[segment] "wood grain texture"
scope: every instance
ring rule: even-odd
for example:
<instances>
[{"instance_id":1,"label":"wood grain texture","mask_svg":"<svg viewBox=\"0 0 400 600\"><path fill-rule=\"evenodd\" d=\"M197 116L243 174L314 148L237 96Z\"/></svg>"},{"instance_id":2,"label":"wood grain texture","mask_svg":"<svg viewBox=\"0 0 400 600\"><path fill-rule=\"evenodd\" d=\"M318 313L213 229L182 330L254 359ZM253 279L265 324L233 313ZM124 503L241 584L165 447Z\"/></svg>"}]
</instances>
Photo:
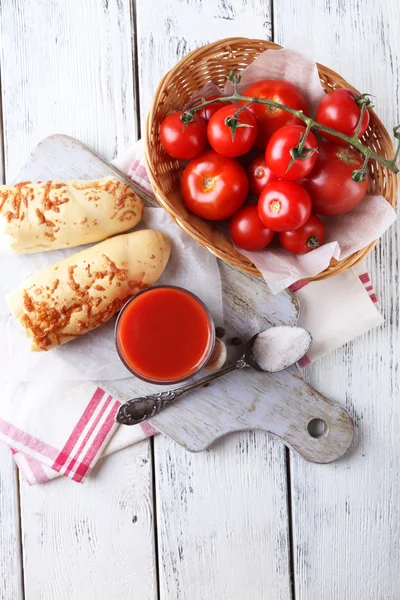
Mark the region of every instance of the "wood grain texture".
<instances>
[{"instance_id":1,"label":"wood grain texture","mask_svg":"<svg viewBox=\"0 0 400 600\"><path fill-rule=\"evenodd\" d=\"M288 569L288 525L287 518L285 454L272 438L260 432L250 432L246 434L232 434L207 451L199 454L191 454L164 436L158 436L155 440L156 488L157 496L157 518L159 537L160 576L160 598L179 600L286 600L291 598Z\"/></svg>"},{"instance_id":2,"label":"wood grain texture","mask_svg":"<svg viewBox=\"0 0 400 600\"><path fill-rule=\"evenodd\" d=\"M16 468L9 448L1 443L0 448L0 600L23 600L22 569L20 538L19 510L18 487L18 477Z\"/></svg>"},{"instance_id":3,"label":"wood grain texture","mask_svg":"<svg viewBox=\"0 0 400 600\"><path fill-rule=\"evenodd\" d=\"M356 419L357 441L348 458L331 466L315 466L295 458L291 460L296 600L398 599L399 587L399 443L399 317L398 238L394 227L383 239L368 262L387 321L381 330L371 332L307 370L311 382L329 396L345 403ZM262 600L291 599L289 582L285 455L282 445L263 433L235 434L203 454L191 455L164 436L155 439L159 527L161 599ZM7 0L0 3L2 93L5 123L7 180L11 180L38 139L61 130L75 136L109 158L135 139L130 14L129 0L72 0L68 2ZM39 488L22 487L23 519L27 582L26 599L62 597L62 584L76 592L74 599L91 598L88 587L97 574L97 598L110 598L110 563L117 561L115 587L122 598L155 598L153 579L154 560L151 544L150 505L140 507L144 516L143 528L134 540L125 518L149 489L150 469L138 477L141 448L149 458L148 442L127 451L128 488L118 475L125 458L125 451L105 460L95 481L80 486L60 480ZM358 2L305 0L301 5L293 0L274 0L275 41L283 42L294 35L312 40L316 59L335 69L359 88L376 94L378 113L389 127L399 122L399 5L392 0ZM261 0L167 0L138 0L137 15L142 119L159 79L183 54L203 43L230 35L267 36L270 30L270 10ZM1 569L5 564L7 579L0 579L2 600L22 599L18 570L18 527L14 473L7 448L1 450ZM140 561L145 555L144 579L132 571L132 561ZM35 556L40 557L41 580L46 596L36 583ZM119 510L117 489L124 490L129 503ZM115 533L109 522L118 524L118 543L110 543ZM91 532L102 531L89 540L86 518ZM50 568L54 587L45 578ZM129 555L129 565L125 563L121 550ZM37 546L43 532L45 546ZM103 479L102 468L107 468L107 479Z\"/></svg>"},{"instance_id":4,"label":"wood grain texture","mask_svg":"<svg viewBox=\"0 0 400 600\"><path fill-rule=\"evenodd\" d=\"M192 456L164 435L155 438L155 474L157 485L157 501L160 583L160 599L165 600L197 599L206 600L263 600L267 597L276 600L288 600L291 596L289 573L289 542L287 516L285 450L281 443L263 434L246 432L232 435L205 452ZM137 26L139 77L142 128L155 89L160 79L184 54L201 45L231 35L269 37L271 29L270 3L259 0L204 1L182 0L138 0L137 5Z\"/></svg>"},{"instance_id":5,"label":"wood grain texture","mask_svg":"<svg viewBox=\"0 0 400 600\"><path fill-rule=\"evenodd\" d=\"M0 600L23 600L23 580L20 533L19 498L18 475L17 469L14 463L10 449L1 443L0 448ZM5 183L4 159L4 146L2 100L0 95L0 184ZM0 62L0 92L2 91L1 70ZM2 392L2 385L0 381L0 396Z\"/></svg>"},{"instance_id":6,"label":"wood grain texture","mask_svg":"<svg viewBox=\"0 0 400 600\"><path fill-rule=\"evenodd\" d=\"M50 599L54 597L101 600L129 597L151 599L156 596L156 585L152 489L151 443L147 441L112 456L111 465L107 460L80 486L62 478L47 485L30 488L23 481L21 500L25 585L28 597ZM69 137L56 135L43 140L27 160L18 177L24 179L98 179L117 171L78 142ZM71 573L65 581L57 582L56 574L60 571ZM49 565L48 570L40 570L43 579L35 572L40 563ZM40 553L33 552L39 539Z\"/></svg>"},{"instance_id":7,"label":"wood grain texture","mask_svg":"<svg viewBox=\"0 0 400 600\"><path fill-rule=\"evenodd\" d=\"M142 127L144 127L145 119L157 86L164 74L185 55L196 48L222 38L236 36L270 38L271 34L271 9L269 1L254 0L137 0L137 28L138 50L139 82Z\"/></svg>"},{"instance_id":8,"label":"wood grain texture","mask_svg":"<svg viewBox=\"0 0 400 600\"><path fill-rule=\"evenodd\" d=\"M356 421L356 441L351 454L334 465L319 467L294 458L291 462L295 580L296 600L338 599L355 600L359 598L396 600L399 596L400 530L400 506L398 500L400 481L400 451L399 440L400 418L400 387L399 368L400 346L399 323L399 255L398 226L394 225L383 237L367 262L386 321L383 327L372 331L310 367L307 374L311 382L327 395L346 404ZM400 4L389 0L377 3L372 0L344 2L337 0L328 3L310 0L305 5L291 0L281 0L275 7L275 27L276 41L282 43L293 35L310 40L316 60L331 67L359 89L373 94L377 112L389 130L399 122L400 54L398 35L400 24Z\"/></svg>"},{"instance_id":9,"label":"wood grain texture","mask_svg":"<svg viewBox=\"0 0 400 600\"><path fill-rule=\"evenodd\" d=\"M22 565L20 547L19 505L17 472L9 447L0 444L0 600L22 600L23 596L22 579ZM0 183L4 183L5 179L3 166L3 135L1 101L0 97ZM0 72L0 92L1 90L1 70ZM0 384L0 396L1 392L2 382Z\"/></svg>"},{"instance_id":10,"label":"wood grain texture","mask_svg":"<svg viewBox=\"0 0 400 600\"><path fill-rule=\"evenodd\" d=\"M1 63L6 174L7 182L13 179L35 144L47 135L62 131L74 135L108 158L120 153L136 139L132 43L131 4L130 0L98 0L60 2L9 0L0 3ZM46 600L62 597L75 600L122 598L150 600L156 596L153 519L152 515L150 441L114 455L104 463L104 470L81 486L69 481L58 480L42 487L29 488L22 482L21 506L25 568L25 593L27 599ZM16 564L18 555L9 535L9 543L1 544L0 555L4 563L9 552ZM13 487L12 471L9 466L2 474L6 491L12 495ZM8 576L11 585L19 567L8 562L10 569ZM19 596L11 592L4 600L13 600ZM16 515L9 529L19 526Z\"/></svg>"},{"instance_id":11,"label":"wood grain texture","mask_svg":"<svg viewBox=\"0 0 400 600\"><path fill-rule=\"evenodd\" d=\"M8 0L0 3L0 37L2 41L0 60L2 83L6 175L8 181L14 178L28 154L43 137L55 133L71 134L90 146L107 158L112 158L136 140L136 119L134 97L134 74L130 0L71 0L60 2L53 0Z\"/></svg>"},{"instance_id":12,"label":"wood grain texture","mask_svg":"<svg viewBox=\"0 0 400 600\"><path fill-rule=\"evenodd\" d=\"M81 485L62 477L46 484L29 487L21 478L22 525L26 598L37 600L111 600L116 599L153 600L157 598L153 540L153 503L151 477L151 460L149 443L145 441L110 456L95 467L92 477Z\"/></svg>"}]
</instances>

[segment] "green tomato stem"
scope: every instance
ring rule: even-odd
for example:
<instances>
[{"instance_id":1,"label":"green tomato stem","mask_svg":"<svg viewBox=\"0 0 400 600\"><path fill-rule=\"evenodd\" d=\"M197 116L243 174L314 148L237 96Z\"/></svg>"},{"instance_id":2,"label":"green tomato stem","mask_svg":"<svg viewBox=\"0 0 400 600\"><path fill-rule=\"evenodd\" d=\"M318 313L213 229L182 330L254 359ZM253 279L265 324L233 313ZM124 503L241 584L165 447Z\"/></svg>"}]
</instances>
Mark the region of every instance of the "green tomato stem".
<instances>
[{"instance_id":1,"label":"green tomato stem","mask_svg":"<svg viewBox=\"0 0 400 600\"><path fill-rule=\"evenodd\" d=\"M271 100L264 99L245 96L240 94L235 90L233 95L225 97L223 96L203 103L186 111L191 115L209 105L219 102L233 102L242 101L248 104L254 103L272 107L285 111L303 121L308 129L313 129L330 134L351 145L364 155L365 159L364 165L366 165L370 159L374 159L396 174L400 171L396 163L400 151L398 147L394 159L387 159L380 155L361 143L357 136L357 130L353 136L348 136L344 134L319 123L306 115L300 110L296 110Z\"/></svg>"},{"instance_id":2,"label":"green tomato stem","mask_svg":"<svg viewBox=\"0 0 400 600\"><path fill-rule=\"evenodd\" d=\"M393 159L396 164L400 153L400 139L397 144L397 147L395 152L394 159Z\"/></svg>"},{"instance_id":3,"label":"green tomato stem","mask_svg":"<svg viewBox=\"0 0 400 600\"><path fill-rule=\"evenodd\" d=\"M361 109L360 116L356 127L355 134L354 134L357 138L358 139L365 111L367 107L366 108L366 104L362 104Z\"/></svg>"},{"instance_id":4,"label":"green tomato stem","mask_svg":"<svg viewBox=\"0 0 400 600\"><path fill-rule=\"evenodd\" d=\"M357 182L361 182L365 181L367 174L367 167L369 159L366 155L363 165L358 169L352 172L352 179Z\"/></svg>"},{"instance_id":5,"label":"green tomato stem","mask_svg":"<svg viewBox=\"0 0 400 600\"><path fill-rule=\"evenodd\" d=\"M319 240L317 236L314 235L309 238L308 237L307 246L309 247L313 249L314 249L320 246Z\"/></svg>"},{"instance_id":6,"label":"green tomato stem","mask_svg":"<svg viewBox=\"0 0 400 600\"><path fill-rule=\"evenodd\" d=\"M299 155L301 155L305 145L305 143L310 132L312 125L311 123L308 123L304 134L301 138L300 142L297 147L297 151Z\"/></svg>"},{"instance_id":7,"label":"green tomato stem","mask_svg":"<svg viewBox=\"0 0 400 600\"><path fill-rule=\"evenodd\" d=\"M239 108L233 115L233 118L237 118L237 117L239 114L250 106L251 102L248 102L248 103Z\"/></svg>"}]
</instances>

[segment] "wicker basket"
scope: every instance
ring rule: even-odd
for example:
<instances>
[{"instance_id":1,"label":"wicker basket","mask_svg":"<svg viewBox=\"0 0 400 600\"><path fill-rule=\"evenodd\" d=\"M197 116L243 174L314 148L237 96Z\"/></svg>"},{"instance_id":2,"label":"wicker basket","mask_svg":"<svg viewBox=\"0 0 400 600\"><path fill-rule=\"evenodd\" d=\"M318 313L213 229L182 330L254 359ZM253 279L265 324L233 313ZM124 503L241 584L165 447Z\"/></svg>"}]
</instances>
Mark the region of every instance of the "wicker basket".
<instances>
[{"instance_id":1,"label":"wicker basket","mask_svg":"<svg viewBox=\"0 0 400 600\"><path fill-rule=\"evenodd\" d=\"M185 106L194 92L201 88L210 81L222 87L226 77L232 69L244 69L260 54L268 49L280 49L279 45L267 41L243 38L228 38L193 51L185 57L165 75L156 92L147 121L146 140L146 160L149 176L156 196L159 202L170 214L179 226L216 256L247 273L260 276L261 274L251 261L237 251L233 246L229 238L212 224L188 212L182 200L180 190L180 178L183 167L181 163L167 155L160 144L159 135L160 124L167 115ZM396 202L398 184L397 176L375 161L369 162L371 192L378 189L393 207ZM370 111L370 126L361 141L378 153L388 158L393 157L393 145L388 133L375 113ZM320 280L339 273L359 262L371 251L376 242L374 242L341 261L333 260L326 270L311 279ZM346 87L358 92L339 75L326 67L318 64L318 70L323 88L327 92L336 88Z\"/></svg>"}]
</instances>

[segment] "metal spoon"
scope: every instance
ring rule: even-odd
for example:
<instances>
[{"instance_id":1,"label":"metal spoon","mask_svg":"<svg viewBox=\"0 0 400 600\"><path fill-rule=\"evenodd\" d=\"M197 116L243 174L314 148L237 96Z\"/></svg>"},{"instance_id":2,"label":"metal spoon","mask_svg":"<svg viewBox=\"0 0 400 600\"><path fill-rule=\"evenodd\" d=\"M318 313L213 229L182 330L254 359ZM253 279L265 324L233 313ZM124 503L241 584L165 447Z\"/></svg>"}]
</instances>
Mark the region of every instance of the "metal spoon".
<instances>
[{"instance_id":1,"label":"metal spoon","mask_svg":"<svg viewBox=\"0 0 400 600\"><path fill-rule=\"evenodd\" d=\"M260 366L256 361L253 354L253 346L256 339L260 333L263 333L263 337L267 337L269 331L277 330L276 326L271 328L263 332L258 333L248 340L245 346L243 355L240 359L201 379L197 380L175 389L157 392L144 397L140 397L129 400L121 405L115 418L116 422L127 425L134 425L154 416L183 395L232 371L250 367L258 371L271 372L278 372L276 371L267 371ZM292 360L280 368L279 371L283 370L293 365L307 353L312 343L312 338L310 333L302 328L290 328L300 330L307 333L309 337L309 343L306 349L303 348L301 353Z\"/></svg>"}]
</instances>

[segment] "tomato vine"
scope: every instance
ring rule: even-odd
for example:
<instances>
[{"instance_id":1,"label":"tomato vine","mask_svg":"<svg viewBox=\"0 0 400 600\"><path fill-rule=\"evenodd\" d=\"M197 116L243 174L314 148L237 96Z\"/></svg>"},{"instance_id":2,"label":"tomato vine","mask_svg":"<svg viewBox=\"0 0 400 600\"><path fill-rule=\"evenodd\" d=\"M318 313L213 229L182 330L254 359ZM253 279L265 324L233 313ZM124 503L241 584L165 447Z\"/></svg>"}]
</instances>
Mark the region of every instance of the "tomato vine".
<instances>
[{"instance_id":1,"label":"tomato vine","mask_svg":"<svg viewBox=\"0 0 400 600\"><path fill-rule=\"evenodd\" d=\"M200 105L193 107L185 111L182 117L183 122L190 122L193 118L194 113L204 108L209 105L219 102L231 102L242 101L246 103L246 107L253 103L263 104L272 107L285 111L295 116L306 124L306 132L300 141L299 145L292 149L291 154L293 160L291 164L297 159L304 159L309 158L309 151L304 146L308 133L313 129L330 134L340 139L356 148L365 157L364 164L358 169L353 171L352 178L357 182L365 181L369 159L375 160L383 165L396 174L400 171L397 162L400 152L400 124L393 129L394 136L397 141L397 147L393 159L387 159L363 144L358 138L359 133L364 113L372 105L367 94L363 94L356 98L361 109L359 120L355 132L353 136L348 136L340 132L319 123L310 117L304 114L303 110L296 110L275 101L241 95L238 91L238 85L241 77L240 73L232 71L227 78L234 84L234 91L232 95L228 96L223 96L207 101L204 100ZM241 125L238 116L242 108L239 108L232 118L232 124L236 128ZM232 126L232 135L234 135L234 130Z\"/></svg>"}]
</instances>

